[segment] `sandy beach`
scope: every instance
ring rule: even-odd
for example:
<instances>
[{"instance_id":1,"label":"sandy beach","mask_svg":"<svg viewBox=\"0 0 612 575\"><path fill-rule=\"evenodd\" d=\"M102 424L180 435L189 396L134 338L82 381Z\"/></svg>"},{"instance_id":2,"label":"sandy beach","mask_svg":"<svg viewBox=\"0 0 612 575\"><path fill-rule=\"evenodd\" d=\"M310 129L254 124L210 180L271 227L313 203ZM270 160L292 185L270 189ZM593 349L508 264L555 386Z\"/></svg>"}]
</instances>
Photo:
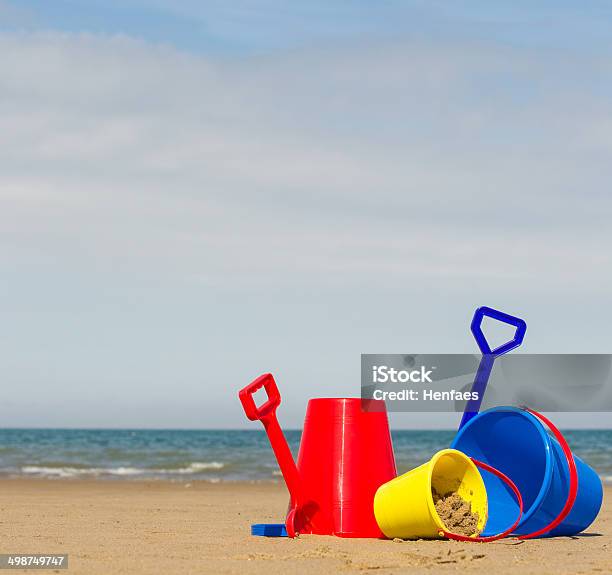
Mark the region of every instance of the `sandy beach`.
<instances>
[{"instance_id":1,"label":"sandy beach","mask_svg":"<svg viewBox=\"0 0 612 575\"><path fill-rule=\"evenodd\" d=\"M276 522L283 517L288 497L283 486L271 484L194 483L15 479L0 481L1 553L68 553L70 573L96 574L123 573L201 573L230 574L307 573L314 575L337 572L354 573L417 573L572 574L612 573L612 512L606 500L599 518L588 532L578 537L519 542L508 540L487 544L468 544L444 541L399 542L378 540L353 540L319 536L302 536L294 540L250 537L250 524L256 522ZM608 502L612 489L608 486L605 496Z\"/></svg>"}]
</instances>

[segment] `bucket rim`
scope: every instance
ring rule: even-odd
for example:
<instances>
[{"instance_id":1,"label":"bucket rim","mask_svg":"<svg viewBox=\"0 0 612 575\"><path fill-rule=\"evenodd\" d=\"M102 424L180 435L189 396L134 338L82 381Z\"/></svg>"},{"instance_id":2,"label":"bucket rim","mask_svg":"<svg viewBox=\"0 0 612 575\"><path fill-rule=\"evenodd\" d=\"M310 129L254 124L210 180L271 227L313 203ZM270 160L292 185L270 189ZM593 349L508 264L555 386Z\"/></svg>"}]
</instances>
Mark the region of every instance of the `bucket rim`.
<instances>
[{"instance_id":1,"label":"bucket rim","mask_svg":"<svg viewBox=\"0 0 612 575\"><path fill-rule=\"evenodd\" d=\"M360 398L356 397L317 397L315 398L311 398L307 401L311 402L328 401L357 402L366 401L379 402L383 402L383 400L367 399Z\"/></svg>"},{"instance_id":2,"label":"bucket rim","mask_svg":"<svg viewBox=\"0 0 612 575\"><path fill-rule=\"evenodd\" d=\"M544 474L541 487L535 499L528 509L523 512L519 526L523 525L527 521L533 516L544 500L549 490L552 481L553 465L551 451L550 437L544 427L538 419L523 409L511 406L496 406L488 409L479 413L468 422L462 429L458 431L452 443L453 446L465 432L479 419L485 416L497 413L509 413L523 417L529 421L538 433L544 446L545 456L545 465Z\"/></svg>"},{"instance_id":3,"label":"bucket rim","mask_svg":"<svg viewBox=\"0 0 612 575\"><path fill-rule=\"evenodd\" d=\"M348 409L352 411L363 413L387 413L386 404L384 400L369 399L354 397L317 397L308 399L307 409L316 408Z\"/></svg>"}]
</instances>

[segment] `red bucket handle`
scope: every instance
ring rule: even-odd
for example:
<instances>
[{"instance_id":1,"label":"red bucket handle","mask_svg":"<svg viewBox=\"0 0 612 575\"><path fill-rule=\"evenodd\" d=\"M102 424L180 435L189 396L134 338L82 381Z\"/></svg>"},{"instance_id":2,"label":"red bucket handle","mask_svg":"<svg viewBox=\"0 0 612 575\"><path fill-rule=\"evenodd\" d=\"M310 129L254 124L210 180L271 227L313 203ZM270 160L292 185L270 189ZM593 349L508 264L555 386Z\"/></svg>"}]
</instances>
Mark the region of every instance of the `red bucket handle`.
<instances>
[{"instance_id":1,"label":"red bucket handle","mask_svg":"<svg viewBox=\"0 0 612 575\"><path fill-rule=\"evenodd\" d=\"M565 504L559 514L546 526L536 531L518 536L517 539L524 540L541 536L558 526L567 516L571 512L577 496L578 482L577 470L574 457L569 445L560 430L547 418L543 414L524 406L523 409L537 418L548 427L555 438L560 444L566 459L570 475L570 484ZM517 499L519 506L519 516L513 525L502 533L486 537L468 537L444 531L439 532L449 539L467 542L473 541L478 542L488 542L498 540L511 534L520 521L523 511L523 504L521 495L515 484L504 474L485 463L472 459L477 466L494 474L506 482L512 490Z\"/></svg>"},{"instance_id":2,"label":"red bucket handle","mask_svg":"<svg viewBox=\"0 0 612 575\"><path fill-rule=\"evenodd\" d=\"M556 518L543 528L528 534L521 535L517 538L523 540L533 538L543 535L558 526L570 512L576 500L578 485L578 479L577 470L573 454L566 440L560 431L550 420L540 413L534 410L524 407L527 412L533 415L546 425L557 440L561 446L567 462L570 475L570 484L567 497L564 506Z\"/></svg>"},{"instance_id":3,"label":"red bucket handle","mask_svg":"<svg viewBox=\"0 0 612 575\"><path fill-rule=\"evenodd\" d=\"M483 537L471 537L453 533L442 529L439 533L449 539L465 542L489 542L504 538L511 534L518 525L521 519L523 512L523 501L519 490L512 480L500 471L483 462L470 458L476 466L481 468L495 475L504 481L508 485L515 495L519 508L519 513L514 523L508 528L499 534Z\"/></svg>"}]
</instances>

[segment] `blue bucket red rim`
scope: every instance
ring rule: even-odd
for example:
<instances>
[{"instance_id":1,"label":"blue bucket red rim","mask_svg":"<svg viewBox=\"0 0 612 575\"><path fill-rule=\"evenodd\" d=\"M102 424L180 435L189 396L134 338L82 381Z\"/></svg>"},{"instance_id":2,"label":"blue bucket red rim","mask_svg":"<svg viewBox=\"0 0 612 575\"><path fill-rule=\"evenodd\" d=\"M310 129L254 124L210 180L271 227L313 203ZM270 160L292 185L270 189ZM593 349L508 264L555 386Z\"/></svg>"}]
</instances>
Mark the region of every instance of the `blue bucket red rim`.
<instances>
[{"instance_id":1,"label":"blue bucket red rim","mask_svg":"<svg viewBox=\"0 0 612 575\"><path fill-rule=\"evenodd\" d=\"M472 418L462 429L457 432L452 444L454 446L465 433L472 427L479 424L483 416L493 413L513 413L520 416L530 422L540 437L544 448L545 458L544 474L542 480L540 489L536 497L531 504L529 508L525 509L520 523L522 524L528 521L538 509L546 496L552 482L553 466L550 441L550 436L539 420L528 412L521 408L506 406L494 407L479 413L476 417Z\"/></svg>"}]
</instances>

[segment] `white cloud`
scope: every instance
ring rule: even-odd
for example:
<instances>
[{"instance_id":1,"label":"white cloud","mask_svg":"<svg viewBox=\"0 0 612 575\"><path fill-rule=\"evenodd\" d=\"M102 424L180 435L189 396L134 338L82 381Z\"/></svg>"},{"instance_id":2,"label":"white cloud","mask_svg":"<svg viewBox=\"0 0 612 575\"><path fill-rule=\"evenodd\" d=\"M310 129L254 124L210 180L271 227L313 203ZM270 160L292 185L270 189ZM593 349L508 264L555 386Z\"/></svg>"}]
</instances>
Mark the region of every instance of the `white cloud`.
<instances>
[{"instance_id":1,"label":"white cloud","mask_svg":"<svg viewBox=\"0 0 612 575\"><path fill-rule=\"evenodd\" d=\"M160 268L222 284L226 277L278 281L288 270L314 282L336 276L336 281L365 280L373 268L401 275L419 270L421 277L465 279L474 273L495 280L541 275L540 287L561 281L572 287L583 274L608 283L610 258L593 229L609 237L604 214L611 208L608 193L611 113L603 103L608 91L597 82L602 62L565 60L552 54L537 55L496 48L394 44L325 53L289 53L265 58L213 59L186 54L123 37L23 33L0 37L0 89L1 227L4 243L12 248L3 258L44 257L45 245L64 268L81 266L82 249L99 260L125 260L127 266ZM581 75L582 85L572 85L572 73Z\"/></svg>"}]
</instances>

